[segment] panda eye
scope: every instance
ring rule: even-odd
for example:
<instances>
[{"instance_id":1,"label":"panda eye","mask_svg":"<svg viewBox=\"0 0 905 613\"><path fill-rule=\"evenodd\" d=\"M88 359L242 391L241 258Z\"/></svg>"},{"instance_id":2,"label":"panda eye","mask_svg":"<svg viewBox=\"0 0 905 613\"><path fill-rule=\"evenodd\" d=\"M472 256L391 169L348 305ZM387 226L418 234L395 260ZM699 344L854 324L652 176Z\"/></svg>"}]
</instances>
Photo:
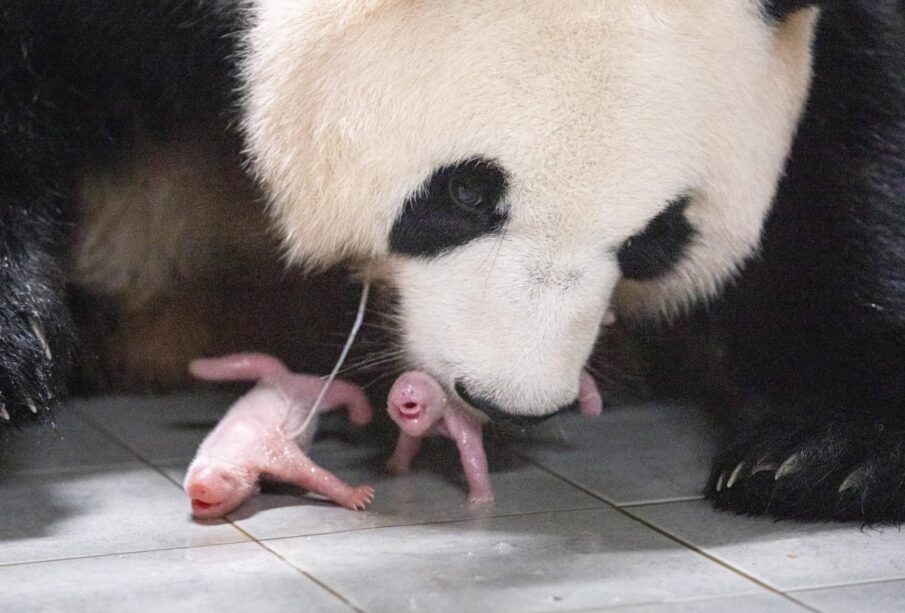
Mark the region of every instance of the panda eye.
<instances>
[{"instance_id":1,"label":"panda eye","mask_svg":"<svg viewBox=\"0 0 905 613\"><path fill-rule=\"evenodd\" d=\"M389 237L390 248L394 253L422 257L434 257L487 235L499 232L506 222L507 212L501 206L507 191L508 175L498 162L484 158L478 157L436 169L421 188L406 201Z\"/></svg>"},{"instance_id":2,"label":"panda eye","mask_svg":"<svg viewBox=\"0 0 905 613\"><path fill-rule=\"evenodd\" d=\"M457 205L467 209L476 209L489 202L494 198L495 187L493 183L494 176L490 176L479 167L465 167L455 171L449 179L449 194L452 201Z\"/></svg>"},{"instance_id":3,"label":"panda eye","mask_svg":"<svg viewBox=\"0 0 905 613\"><path fill-rule=\"evenodd\" d=\"M674 200L658 215L651 220L643 230L626 240L617 251L618 262L625 278L637 280L651 280L668 273L685 255L696 235L696 231L687 218L685 213L691 201L691 196L685 195Z\"/></svg>"}]
</instances>

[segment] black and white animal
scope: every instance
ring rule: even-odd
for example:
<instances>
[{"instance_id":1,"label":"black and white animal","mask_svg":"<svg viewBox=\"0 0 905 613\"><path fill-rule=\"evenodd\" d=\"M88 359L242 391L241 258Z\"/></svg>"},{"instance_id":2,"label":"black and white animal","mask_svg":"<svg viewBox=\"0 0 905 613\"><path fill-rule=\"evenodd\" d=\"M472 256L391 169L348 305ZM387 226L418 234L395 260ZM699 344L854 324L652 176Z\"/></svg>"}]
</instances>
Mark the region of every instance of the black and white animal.
<instances>
[{"instance_id":1,"label":"black and white animal","mask_svg":"<svg viewBox=\"0 0 905 613\"><path fill-rule=\"evenodd\" d=\"M625 320L673 317L725 293L732 363L749 396L732 420L733 436L715 462L707 493L718 507L781 517L901 521L905 513L905 232L905 6L900 0L573 0L566 9L560 0L251 0L244 2L171 0L58 2L10 2L0 9L0 387L4 416L18 422L41 414L62 396L72 339L61 259L79 222L85 170L109 171L138 138L166 143L189 125L238 125L251 168L291 261L310 268L350 260L396 289L401 340L409 366L429 373L469 404L495 418L545 418L575 403L581 374L610 307ZM106 262L133 261L116 252Z\"/></svg>"}]
</instances>

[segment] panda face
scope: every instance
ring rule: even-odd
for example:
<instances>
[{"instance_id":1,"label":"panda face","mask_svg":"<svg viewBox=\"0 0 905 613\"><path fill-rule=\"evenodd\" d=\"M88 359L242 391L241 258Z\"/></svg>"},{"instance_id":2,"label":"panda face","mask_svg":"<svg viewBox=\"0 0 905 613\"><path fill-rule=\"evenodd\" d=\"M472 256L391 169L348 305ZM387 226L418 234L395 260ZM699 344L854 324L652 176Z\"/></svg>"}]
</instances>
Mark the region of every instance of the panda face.
<instances>
[{"instance_id":1,"label":"panda face","mask_svg":"<svg viewBox=\"0 0 905 613\"><path fill-rule=\"evenodd\" d=\"M316 266L351 257L369 260L398 291L402 339L412 366L428 371L475 406L514 415L541 417L575 401L581 372L609 306L624 316L670 314L714 293L754 250L797 125L810 80L810 50L817 10L801 10L777 23L755 0L534 0L491 2L482 0L258 0L250 3L252 25L244 61L245 129L254 168L270 196L273 215L293 260Z\"/></svg>"}]
</instances>

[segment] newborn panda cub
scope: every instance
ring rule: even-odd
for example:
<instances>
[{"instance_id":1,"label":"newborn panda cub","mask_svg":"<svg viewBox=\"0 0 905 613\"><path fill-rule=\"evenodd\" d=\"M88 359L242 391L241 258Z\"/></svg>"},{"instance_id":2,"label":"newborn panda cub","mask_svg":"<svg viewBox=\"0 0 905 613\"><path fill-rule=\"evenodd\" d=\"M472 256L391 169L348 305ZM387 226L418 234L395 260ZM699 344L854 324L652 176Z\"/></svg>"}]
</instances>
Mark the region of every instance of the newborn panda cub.
<instances>
[{"instance_id":1,"label":"newborn panda cub","mask_svg":"<svg viewBox=\"0 0 905 613\"><path fill-rule=\"evenodd\" d=\"M352 510L364 509L373 499L374 490L368 486L353 487L314 463L306 454L311 445L316 427L316 415L298 437L292 438L283 432L296 429L308 419L314 400L324 384L319 377L291 373L279 360L262 354L241 354L214 359L194 360L190 366L191 373L199 379L218 381L257 381L257 385L238 400L210 434L205 438L187 472L184 487L191 499L193 516L200 519L221 518L233 511L257 492L259 480L265 478L294 484ZM321 403L326 410L346 406L350 420L357 427L371 423L373 411L360 387L338 379L332 383Z\"/></svg>"},{"instance_id":2,"label":"newborn panda cub","mask_svg":"<svg viewBox=\"0 0 905 613\"><path fill-rule=\"evenodd\" d=\"M199 379L218 381L254 380L259 383L235 403L213 431L205 438L187 472L184 487L191 499L193 515L200 519L221 518L233 511L257 492L259 480L265 478L292 483L354 510L364 509L373 499L374 490L369 486L352 487L313 462L305 453L310 448L316 424L315 419L295 439L285 433L304 424L323 383L319 377L291 373L277 358L259 354L239 354L215 359L194 360L190 366L191 373ZM494 499L482 437L482 423L457 400L449 396L435 379L419 371L401 375L389 392L387 411L401 431L396 448L387 465L389 473L400 475L408 472L425 436L436 434L451 438L457 445L469 487L469 502L473 504L491 503ZM371 423L373 412L362 390L349 382L333 381L322 401L326 410L346 405L353 425L361 426ZM582 415L595 416L602 412L602 399L594 379L586 372L581 376L579 405Z\"/></svg>"},{"instance_id":3,"label":"newborn panda cub","mask_svg":"<svg viewBox=\"0 0 905 613\"><path fill-rule=\"evenodd\" d=\"M399 475L408 473L412 461L420 449L423 438L430 435L441 435L451 439L456 443L469 488L469 503L482 504L493 502L495 497L490 482L488 464L482 441L482 421L475 417L456 399L449 396L435 379L422 372L408 372L399 377L390 391L387 404L388 413L401 431L395 450L387 464L388 473ZM579 402L580 413L590 417L601 415L603 403L597 384L589 373L583 372L580 383Z\"/></svg>"}]
</instances>

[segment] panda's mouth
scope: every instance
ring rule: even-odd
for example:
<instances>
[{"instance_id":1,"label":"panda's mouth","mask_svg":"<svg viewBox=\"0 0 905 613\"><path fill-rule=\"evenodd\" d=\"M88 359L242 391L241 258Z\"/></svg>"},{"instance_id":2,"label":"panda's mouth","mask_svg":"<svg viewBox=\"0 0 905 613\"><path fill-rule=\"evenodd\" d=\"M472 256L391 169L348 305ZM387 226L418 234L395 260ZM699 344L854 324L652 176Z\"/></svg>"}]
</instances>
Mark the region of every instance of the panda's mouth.
<instances>
[{"instance_id":1,"label":"panda's mouth","mask_svg":"<svg viewBox=\"0 0 905 613\"><path fill-rule=\"evenodd\" d=\"M487 399L476 396L469 392L463 381L457 381L454 386L455 392L463 403L469 407L481 413L484 417L496 422L502 421L521 426L528 426L540 424L555 416L559 411L543 416L534 416L513 414L503 410Z\"/></svg>"}]
</instances>

